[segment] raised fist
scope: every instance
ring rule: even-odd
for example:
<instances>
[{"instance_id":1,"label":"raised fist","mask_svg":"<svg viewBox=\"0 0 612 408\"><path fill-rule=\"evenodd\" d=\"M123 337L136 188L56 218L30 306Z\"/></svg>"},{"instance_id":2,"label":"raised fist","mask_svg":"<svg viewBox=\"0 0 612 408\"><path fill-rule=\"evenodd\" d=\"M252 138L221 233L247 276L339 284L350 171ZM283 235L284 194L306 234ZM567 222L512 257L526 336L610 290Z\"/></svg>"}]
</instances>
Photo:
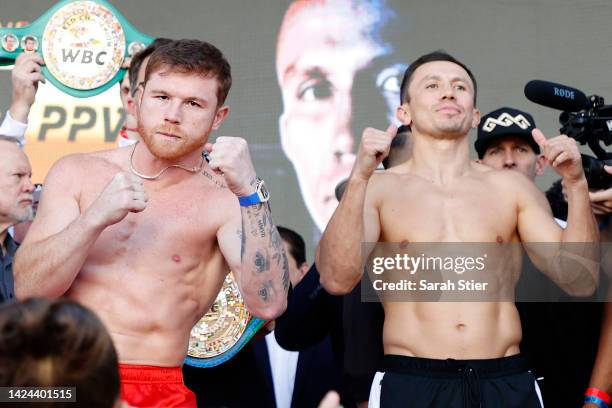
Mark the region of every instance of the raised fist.
<instances>
[{"instance_id":1,"label":"raised fist","mask_svg":"<svg viewBox=\"0 0 612 408\"><path fill-rule=\"evenodd\" d=\"M389 153L391 143L397 132L397 127L391 124L385 132L374 128L366 128L363 133L354 168L354 175L365 180L369 179L375 170L383 160Z\"/></svg>"},{"instance_id":2,"label":"raised fist","mask_svg":"<svg viewBox=\"0 0 612 408\"><path fill-rule=\"evenodd\" d=\"M42 57L37 53L22 53L17 58L11 75L12 81L12 98L10 110L11 116L16 120L20 122L26 123L29 112L32 105L34 103L39 81L44 83L45 81L41 71L41 65L45 65Z\"/></svg>"},{"instance_id":3,"label":"raised fist","mask_svg":"<svg viewBox=\"0 0 612 408\"><path fill-rule=\"evenodd\" d=\"M223 175L229 189L237 196L246 196L255 192L255 186L256 174L251 160L247 142L242 138L225 136L221 136L216 139L215 144L207 143L204 148L210 152L210 160L209 164L214 171Z\"/></svg>"},{"instance_id":4,"label":"raised fist","mask_svg":"<svg viewBox=\"0 0 612 408\"><path fill-rule=\"evenodd\" d=\"M133 174L122 172L118 172L112 179L88 209L87 212L96 225L106 227L117 223L124 219L129 212L142 212L146 207L148 198L144 188L143 180Z\"/></svg>"}]
</instances>

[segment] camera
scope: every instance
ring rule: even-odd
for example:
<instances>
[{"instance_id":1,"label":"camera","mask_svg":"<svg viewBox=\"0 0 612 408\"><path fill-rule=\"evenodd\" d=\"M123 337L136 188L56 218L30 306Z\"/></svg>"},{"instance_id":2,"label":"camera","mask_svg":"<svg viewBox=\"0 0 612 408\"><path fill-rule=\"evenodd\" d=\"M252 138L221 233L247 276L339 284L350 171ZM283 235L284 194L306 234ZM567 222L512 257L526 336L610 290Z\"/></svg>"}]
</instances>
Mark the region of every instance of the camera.
<instances>
[{"instance_id":1,"label":"camera","mask_svg":"<svg viewBox=\"0 0 612 408\"><path fill-rule=\"evenodd\" d=\"M612 175L605 171L604 165L612 165L612 153L607 152L602 148L601 143L609 146L612 142L612 105L605 105L603 96L594 95L589 98L591 106L587 109L577 112L562 112L559 117L559 121L561 125L560 132L574 139L581 144L588 145L597 158L583 154L582 157L582 162L585 174L590 189L606 189L612 186Z\"/></svg>"},{"instance_id":2,"label":"camera","mask_svg":"<svg viewBox=\"0 0 612 408\"><path fill-rule=\"evenodd\" d=\"M601 143L608 146L612 143L612 105L605 105L604 98L598 95L593 95L587 98L585 94L577 89L545 81L536 80L528 82L525 88L525 96L534 103L564 111L559 115L560 132L574 139L582 145L588 145L596 157L582 154L582 162L586 178L590 189L606 189L612 187L612 175L605 171L604 165L612 165L612 153L607 152L602 148Z\"/></svg>"}]
</instances>

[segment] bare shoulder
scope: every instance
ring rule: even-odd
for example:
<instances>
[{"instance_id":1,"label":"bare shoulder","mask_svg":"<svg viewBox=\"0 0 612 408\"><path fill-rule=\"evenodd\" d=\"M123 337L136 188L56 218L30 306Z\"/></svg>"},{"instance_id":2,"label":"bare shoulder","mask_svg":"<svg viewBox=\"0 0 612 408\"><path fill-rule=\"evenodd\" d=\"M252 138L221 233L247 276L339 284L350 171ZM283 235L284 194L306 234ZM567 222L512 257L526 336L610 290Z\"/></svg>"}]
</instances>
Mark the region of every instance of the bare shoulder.
<instances>
[{"instance_id":1,"label":"bare shoulder","mask_svg":"<svg viewBox=\"0 0 612 408\"><path fill-rule=\"evenodd\" d=\"M402 174L395 172L393 172L391 168L390 170L377 171L373 174L368 183L367 190L367 194L370 196L376 196L383 193L387 190L392 187L398 187L398 185L401 181Z\"/></svg>"},{"instance_id":2,"label":"bare shoulder","mask_svg":"<svg viewBox=\"0 0 612 408\"><path fill-rule=\"evenodd\" d=\"M483 173L488 183L497 194L506 196L514 201L522 208L535 203L539 206L548 208L547 198L544 194L533 181L523 174L517 171L511 170L493 170L487 173Z\"/></svg>"},{"instance_id":3,"label":"bare shoulder","mask_svg":"<svg viewBox=\"0 0 612 408\"><path fill-rule=\"evenodd\" d=\"M410 181L415 181L418 177L411 172L406 164L407 162L385 170L377 170L373 175L368 185L368 189L379 190L385 190L389 188L406 188L411 186Z\"/></svg>"},{"instance_id":4,"label":"bare shoulder","mask_svg":"<svg viewBox=\"0 0 612 408\"><path fill-rule=\"evenodd\" d=\"M387 201L390 195L407 194L412 194L417 190L418 181L415 176L404 169L391 168L383 171L376 171L369 180L366 193L366 202L372 203L378 207L385 201Z\"/></svg>"},{"instance_id":5,"label":"bare shoulder","mask_svg":"<svg viewBox=\"0 0 612 408\"><path fill-rule=\"evenodd\" d=\"M59 173L63 175L69 174L73 172L78 173L74 176L87 176L84 174L77 174L81 171L94 168L101 165L119 165L122 154L121 149L113 149L111 150L107 150L88 153L79 153L67 155L62 157L55 162L51 168L50 173Z\"/></svg>"},{"instance_id":6,"label":"bare shoulder","mask_svg":"<svg viewBox=\"0 0 612 408\"><path fill-rule=\"evenodd\" d=\"M509 190L517 194L522 192L531 193L535 191L539 191L535 183L526 176L518 171L505 169L499 170L492 169L492 170L482 173L483 177L494 185L498 186L505 190Z\"/></svg>"},{"instance_id":7,"label":"bare shoulder","mask_svg":"<svg viewBox=\"0 0 612 408\"><path fill-rule=\"evenodd\" d=\"M63 185L73 188L80 184L80 180L84 177L84 171L86 168L87 158L87 154L78 153L65 156L62 157L55 162L50 169L45 179L45 191L57 185Z\"/></svg>"},{"instance_id":8,"label":"bare shoulder","mask_svg":"<svg viewBox=\"0 0 612 408\"><path fill-rule=\"evenodd\" d=\"M473 173L488 173L496 171L496 170L489 166L483 164L476 161L471 161L470 164L470 168Z\"/></svg>"},{"instance_id":9,"label":"bare shoulder","mask_svg":"<svg viewBox=\"0 0 612 408\"><path fill-rule=\"evenodd\" d=\"M119 148L111 150L89 153L80 153L68 155L61 158L54 163L48 173L45 179L45 190L54 189L59 189L65 192L71 191L74 192L80 191L84 183L100 179L105 174L113 174L121 170L121 153Z\"/></svg>"},{"instance_id":10,"label":"bare shoulder","mask_svg":"<svg viewBox=\"0 0 612 408\"><path fill-rule=\"evenodd\" d=\"M121 169L125 169L133 149L132 145L119 148L116 148L82 154L83 158L88 161L91 166L108 166L117 167Z\"/></svg>"}]
</instances>

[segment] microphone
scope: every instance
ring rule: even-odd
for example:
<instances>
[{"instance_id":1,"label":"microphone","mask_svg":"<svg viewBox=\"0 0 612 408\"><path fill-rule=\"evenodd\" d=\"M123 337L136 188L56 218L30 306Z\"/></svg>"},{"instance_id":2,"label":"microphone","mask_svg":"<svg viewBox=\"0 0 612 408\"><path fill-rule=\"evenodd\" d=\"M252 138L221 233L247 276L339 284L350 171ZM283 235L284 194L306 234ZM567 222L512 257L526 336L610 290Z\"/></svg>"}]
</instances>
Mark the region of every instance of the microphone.
<instances>
[{"instance_id":1,"label":"microphone","mask_svg":"<svg viewBox=\"0 0 612 408\"><path fill-rule=\"evenodd\" d=\"M580 90L563 85L551 82L539 80L531 80L525 86L524 91L525 95L530 101L550 108L563 111L576 112L585 109L589 109L591 106L588 99L584 93Z\"/></svg>"}]
</instances>

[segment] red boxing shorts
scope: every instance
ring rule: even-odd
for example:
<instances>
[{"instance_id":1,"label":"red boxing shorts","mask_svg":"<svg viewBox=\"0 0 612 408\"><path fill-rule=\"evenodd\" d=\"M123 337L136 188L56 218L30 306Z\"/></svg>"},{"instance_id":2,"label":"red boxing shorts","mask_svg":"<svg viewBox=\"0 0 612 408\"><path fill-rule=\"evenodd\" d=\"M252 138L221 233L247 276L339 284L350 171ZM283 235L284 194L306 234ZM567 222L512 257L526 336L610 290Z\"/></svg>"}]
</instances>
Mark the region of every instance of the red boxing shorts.
<instances>
[{"instance_id":1,"label":"red boxing shorts","mask_svg":"<svg viewBox=\"0 0 612 408\"><path fill-rule=\"evenodd\" d=\"M167 367L146 366L119 364L121 384L121 399L125 402L134 407L168 408L181 407L196 408L196 397L183 383L182 371L180 367L171 368Z\"/></svg>"}]
</instances>

